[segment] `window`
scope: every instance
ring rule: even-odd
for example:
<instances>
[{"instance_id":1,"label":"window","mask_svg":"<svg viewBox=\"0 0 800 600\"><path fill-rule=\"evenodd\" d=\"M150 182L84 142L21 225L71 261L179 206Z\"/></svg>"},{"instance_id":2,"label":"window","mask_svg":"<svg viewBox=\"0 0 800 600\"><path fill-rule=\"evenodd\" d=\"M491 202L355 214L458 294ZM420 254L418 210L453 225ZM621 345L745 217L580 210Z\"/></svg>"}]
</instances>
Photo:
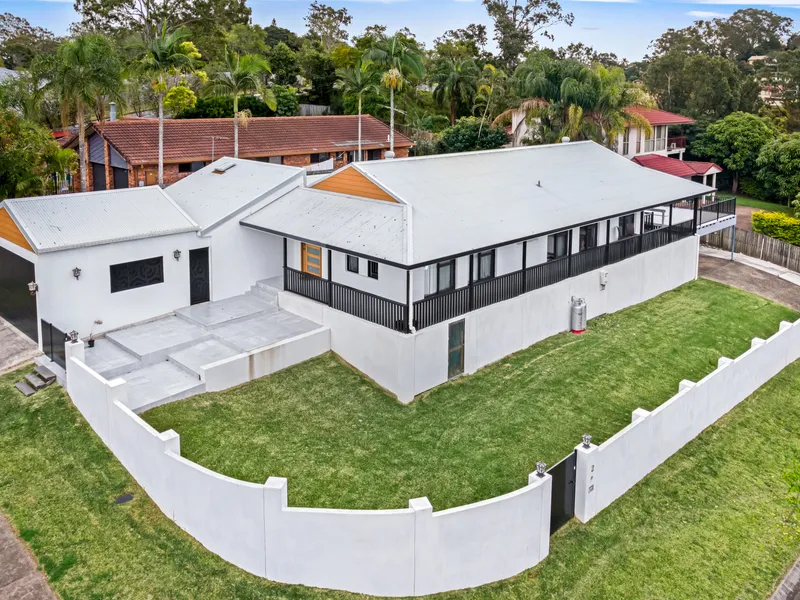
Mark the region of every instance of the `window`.
<instances>
[{"instance_id":1,"label":"window","mask_svg":"<svg viewBox=\"0 0 800 600\"><path fill-rule=\"evenodd\" d=\"M435 265L432 265L427 268L428 276L428 280L426 284L426 291L427 295L431 295L455 289L455 259L447 261L441 262Z\"/></svg>"},{"instance_id":2,"label":"window","mask_svg":"<svg viewBox=\"0 0 800 600\"><path fill-rule=\"evenodd\" d=\"M475 275L476 281L480 281L493 278L495 273L495 249L476 254L476 271Z\"/></svg>"},{"instance_id":3,"label":"window","mask_svg":"<svg viewBox=\"0 0 800 600\"><path fill-rule=\"evenodd\" d=\"M268 157L259 157L254 160L258 160L256 161L272 164L276 164L280 165L283 164L283 156L270 156Z\"/></svg>"},{"instance_id":4,"label":"window","mask_svg":"<svg viewBox=\"0 0 800 600\"><path fill-rule=\"evenodd\" d=\"M569 230L548 236L548 247L547 256L548 262L566 256L569 252Z\"/></svg>"},{"instance_id":5,"label":"window","mask_svg":"<svg viewBox=\"0 0 800 600\"><path fill-rule=\"evenodd\" d=\"M372 149L374 150L369 150L365 152L367 156L367 160L381 160L381 150L379 149Z\"/></svg>"},{"instance_id":6,"label":"window","mask_svg":"<svg viewBox=\"0 0 800 600\"><path fill-rule=\"evenodd\" d=\"M163 270L163 257L155 257L153 258L113 265L110 266L110 275L111 293L114 293L137 288L163 283L164 279Z\"/></svg>"},{"instance_id":7,"label":"window","mask_svg":"<svg viewBox=\"0 0 800 600\"><path fill-rule=\"evenodd\" d=\"M597 247L597 238L598 228L596 223L591 225L585 226L580 228L579 236L579 251L582 251Z\"/></svg>"},{"instance_id":8,"label":"window","mask_svg":"<svg viewBox=\"0 0 800 600\"><path fill-rule=\"evenodd\" d=\"M346 260L346 267L347 271L358 274L359 272L359 257L351 255L347 255Z\"/></svg>"},{"instance_id":9,"label":"window","mask_svg":"<svg viewBox=\"0 0 800 600\"><path fill-rule=\"evenodd\" d=\"M368 261L368 277L378 280L378 262L374 261Z\"/></svg>"},{"instance_id":10,"label":"window","mask_svg":"<svg viewBox=\"0 0 800 600\"><path fill-rule=\"evenodd\" d=\"M635 235L635 214L631 214L620 217L619 224L619 235L620 239L630 237Z\"/></svg>"},{"instance_id":11,"label":"window","mask_svg":"<svg viewBox=\"0 0 800 600\"><path fill-rule=\"evenodd\" d=\"M622 154L626 156L630 153L630 144L631 128L627 127L624 133L623 150Z\"/></svg>"},{"instance_id":12,"label":"window","mask_svg":"<svg viewBox=\"0 0 800 600\"><path fill-rule=\"evenodd\" d=\"M329 153L316 153L310 155L310 160L311 164L317 164L326 161L330 159Z\"/></svg>"},{"instance_id":13,"label":"window","mask_svg":"<svg viewBox=\"0 0 800 600\"><path fill-rule=\"evenodd\" d=\"M179 173L188 173L195 172L201 169L205 166L205 163L201 161L194 161L196 162L181 163L178 165L178 169Z\"/></svg>"}]
</instances>

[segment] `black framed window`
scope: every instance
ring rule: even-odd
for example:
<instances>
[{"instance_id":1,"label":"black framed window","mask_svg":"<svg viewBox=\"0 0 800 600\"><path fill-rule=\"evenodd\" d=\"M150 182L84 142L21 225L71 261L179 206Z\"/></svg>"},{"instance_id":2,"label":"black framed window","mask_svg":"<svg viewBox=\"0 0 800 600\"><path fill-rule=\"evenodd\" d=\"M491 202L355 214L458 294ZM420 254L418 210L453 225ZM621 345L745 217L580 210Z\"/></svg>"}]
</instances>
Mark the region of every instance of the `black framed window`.
<instances>
[{"instance_id":1,"label":"black framed window","mask_svg":"<svg viewBox=\"0 0 800 600\"><path fill-rule=\"evenodd\" d=\"M374 149L366 151L367 156L367 160L381 160L381 150L379 149Z\"/></svg>"},{"instance_id":2,"label":"black framed window","mask_svg":"<svg viewBox=\"0 0 800 600\"><path fill-rule=\"evenodd\" d=\"M317 164L325 161L329 159L330 157L329 153L320 153L310 154L310 160L311 164Z\"/></svg>"},{"instance_id":3,"label":"black framed window","mask_svg":"<svg viewBox=\"0 0 800 600\"><path fill-rule=\"evenodd\" d=\"M620 239L630 237L635 235L635 214L631 214L620 217L619 222L619 235Z\"/></svg>"},{"instance_id":4,"label":"black framed window","mask_svg":"<svg viewBox=\"0 0 800 600\"><path fill-rule=\"evenodd\" d=\"M164 282L163 261L163 257L156 257L147 259L113 265L110 266L110 277L111 293L113 293L162 283Z\"/></svg>"},{"instance_id":5,"label":"black framed window","mask_svg":"<svg viewBox=\"0 0 800 600\"><path fill-rule=\"evenodd\" d=\"M569 230L548 236L548 242L547 257L548 261L556 260L557 259L569 255Z\"/></svg>"},{"instance_id":6,"label":"black framed window","mask_svg":"<svg viewBox=\"0 0 800 600\"><path fill-rule=\"evenodd\" d=\"M354 273L359 273L359 260L357 256L347 255L346 260L346 267L347 271Z\"/></svg>"},{"instance_id":7,"label":"black framed window","mask_svg":"<svg viewBox=\"0 0 800 600\"><path fill-rule=\"evenodd\" d=\"M368 277L378 280L378 262L374 261L368 261Z\"/></svg>"},{"instance_id":8,"label":"black framed window","mask_svg":"<svg viewBox=\"0 0 800 600\"><path fill-rule=\"evenodd\" d=\"M598 228L597 224L580 227L579 238L579 251L582 251L597 247L598 243Z\"/></svg>"},{"instance_id":9,"label":"black framed window","mask_svg":"<svg viewBox=\"0 0 800 600\"><path fill-rule=\"evenodd\" d=\"M495 275L495 249L476 254L476 273L475 275L476 281L480 281L493 278Z\"/></svg>"},{"instance_id":10,"label":"black framed window","mask_svg":"<svg viewBox=\"0 0 800 600\"><path fill-rule=\"evenodd\" d=\"M205 166L205 163L201 161L194 161L196 162L181 163L178 165L178 169L179 173L188 173L195 172L201 169Z\"/></svg>"},{"instance_id":11,"label":"black framed window","mask_svg":"<svg viewBox=\"0 0 800 600\"><path fill-rule=\"evenodd\" d=\"M441 262L437 264L436 269L437 282L435 292L438 293L455 289L455 259L447 261Z\"/></svg>"}]
</instances>

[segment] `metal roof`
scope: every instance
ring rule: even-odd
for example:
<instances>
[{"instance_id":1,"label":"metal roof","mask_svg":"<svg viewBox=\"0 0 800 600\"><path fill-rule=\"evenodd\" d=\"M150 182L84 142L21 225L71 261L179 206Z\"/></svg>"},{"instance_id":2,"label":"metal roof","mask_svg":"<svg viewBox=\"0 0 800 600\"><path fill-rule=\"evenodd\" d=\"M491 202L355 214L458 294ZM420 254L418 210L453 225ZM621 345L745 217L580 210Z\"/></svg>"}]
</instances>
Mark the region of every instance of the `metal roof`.
<instances>
[{"instance_id":1,"label":"metal roof","mask_svg":"<svg viewBox=\"0 0 800 600\"><path fill-rule=\"evenodd\" d=\"M301 185L304 169L243 159L221 158L167 188L167 193L200 227L203 232L233 216L294 180L294 185ZM234 165L220 173L215 173L230 165Z\"/></svg>"},{"instance_id":2,"label":"metal roof","mask_svg":"<svg viewBox=\"0 0 800 600\"><path fill-rule=\"evenodd\" d=\"M299 239L319 243L325 246L399 264L405 264L407 255L406 241L407 237L406 207L396 203L368 199L302 187L293 190L241 221L242 225Z\"/></svg>"},{"instance_id":3,"label":"metal roof","mask_svg":"<svg viewBox=\"0 0 800 600\"><path fill-rule=\"evenodd\" d=\"M195 231L199 228L157 185L147 187L5 200L3 204L37 253L41 253Z\"/></svg>"},{"instance_id":4,"label":"metal roof","mask_svg":"<svg viewBox=\"0 0 800 600\"><path fill-rule=\"evenodd\" d=\"M411 205L413 226L411 265L531 237L712 192L712 188L643 167L593 142L572 143L393 160L360 162L352 165L398 199Z\"/></svg>"}]
</instances>

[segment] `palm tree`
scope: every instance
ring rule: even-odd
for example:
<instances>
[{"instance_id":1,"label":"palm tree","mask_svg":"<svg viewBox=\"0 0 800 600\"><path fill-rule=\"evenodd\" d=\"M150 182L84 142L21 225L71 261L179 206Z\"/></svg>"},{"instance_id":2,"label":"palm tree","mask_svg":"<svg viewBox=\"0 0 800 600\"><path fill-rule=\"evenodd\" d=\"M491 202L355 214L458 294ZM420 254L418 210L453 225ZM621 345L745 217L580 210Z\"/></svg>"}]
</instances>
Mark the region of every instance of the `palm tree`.
<instances>
[{"instance_id":1,"label":"palm tree","mask_svg":"<svg viewBox=\"0 0 800 600\"><path fill-rule=\"evenodd\" d=\"M383 85L390 91L390 151L394 153L394 91L402 89L406 76L412 75L420 79L424 76L424 67L422 57L418 50L409 43L406 37L397 33L390 38L380 40L371 48L364 53L363 58L380 66L384 70L381 80Z\"/></svg>"},{"instance_id":2,"label":"palm tree","mask_svg":"<svg viewBox=\"0 0 800 600\"><path fill-rule=\"evenodd\" d=\"M139 41L135 46L140 58L137 65L139 71L150 78L157 97L158 105L159 137L158 184L163 187L164 183L163 175L164 113L163 101L167 90L167 76L194 70L195 61L201 57L193 43L189 41L191 33L188 28L182 27L169 32L165 20L162 27L152 39Z\"/></svg>"},{"instance_id":3,"label":"palm tree","mask_svg":"<svg viewBox=\"0 0 800 600\"><path fill-rule=\"evenodd\" d=\"M64 148L60 148L56 146L53 151L45 156L45 160L48 171L53 174L54 179L53 182L56 194L66 191L69 174L74 171L78 158L72 150Z\"/></svg>"},{"instance_id":4,"label":"palm tree","mask_svg":"<svg viewBox=\"0 0 800 600\"><path fill-rule=\"evenodd\" d=\"M478 109L482 103L484 107L482 114L478 135L479 139L486 120L496 107L497 99L501 98L505 95L506 73L499 69L488 63L484 66L482 77L480 81L475 99L475 109Z\"/></svg>"},{"instance_id":5,"label":"palm tree","mask_svg":"<svg viewBox=\"0 0 800 600\"><path fill-rule=\"evenodd\" d=\"M238 159L238 132L240 120L245 127L250 115L249 111L238 112L238 100L241 95L251 93L259 94L261 98L271 110L275 110L277 105L275 96L272 90L263 85L263 77L270 72L268 61L260 55L242 55L226 49L225 60L222 70L218 71L210 80L206 89L208 95L233 96L234 124L234 157Z\"/></svg>"},{"instance_id":6,"label":"palm tree","mask_svg":"<svg viewBox=\"0 0 800 600\"><path fill-rule=\"evenodd\" d=\"M85 148L85 124L87 107L94 105L98 98L103 97L119 101L122 84L122 66L112 45L107 38L97 35L83 35L72 41L65 42L58 48L56 65L52 79L48 85L55 89L61 99L62 123L65 127L69 125L69 118L74 108L79 128L79 145L80 189L85 192L88 186L87 167Z\"/></svg>"},{"instance_id":7,"label":"palm tree","mask_svg":"<svg viewBox=\"0 0 800 600\"><path fill-rule=\"evenodd\" d=\"M454 125L456 120L458 104L471 104L477 90L480 71L472 58L456 58L452 57L442 59L437 66L436 72L432 76L431 80L436 86L433 93L434 98L441 106L446 100L449 104L450 124Z\"/></svg>"},{"instance_id":8,"label":"palm tree","mask_svg":"<svg viewBox=\"0 0 800 600\"><path fill-rule=\"evenodd\" d=\"M358 104L358 148L357 161L363 160L362 151L362 102L364 94L371 92L377 92L381 77L380 73L371 66L370 62L358 60L353 68L345 68L336 70L338 78L337 87L343 90L345 94L356 95Z\"/></svg>"}]
</instances>

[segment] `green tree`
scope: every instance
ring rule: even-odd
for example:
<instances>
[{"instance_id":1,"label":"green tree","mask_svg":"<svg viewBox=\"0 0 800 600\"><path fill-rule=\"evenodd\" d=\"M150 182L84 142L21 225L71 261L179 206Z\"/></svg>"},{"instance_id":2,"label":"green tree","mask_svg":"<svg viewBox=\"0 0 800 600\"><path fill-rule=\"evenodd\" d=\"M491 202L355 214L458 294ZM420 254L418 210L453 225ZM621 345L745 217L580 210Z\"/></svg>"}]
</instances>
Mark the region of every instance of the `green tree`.
<instances>
[{"instance_id":1,"label":"green tree","mask_svg":"<svg viewBox=\"0 0 800 600\"><path fill-rule=\"evenodd\" d=\"M507 90L507 78L505 72L496 68L490 64L486 64L483 69L477 93L475 97L475 109L479 110L483 107L481 114L481 126L479 130L479 136L488 119L493 119L499 111L498 107L505 97Z\"/></svg>"},{"instance_id":2,"label":"green tree","mask_svg":"<svg viewBox=\"0 0 800 600\"><path fill-rule=\"evenodd\" d=\"M267 55L273 76L275 84L287 86L296 86L298 77L300 70L296 53L283 42L279 42L268 51Z\"/></svg>"},{"instance_id":3,"label":"green tree","mask_svg":"<svg viewBox=\"0 0 800 600\"><path fill-rule=\"evenodd\" d=\"M402 88L407 77L411 76L421 79L425 72L422 54L418 50L402 33L398 32L390 38L380 40L371 48L365 52L364 59L373 62L381 68L383 72L381 82L389 90L390 102L390 151L394 153L395 114L394 99L396 91Z\"/></svg>"},{"instance_id":4,"label":"green tree","mask_svg":"<svg viewBox=\"0 0 800 600\"><path fill-rule=\"evenodd\" d=\"M100 99L115 100L119 101L122 87L122 66L113 47L107 38L97 35L86 35L65 43L59 47L56 58L56 68L49 86L55 90L61 100L63 125L68 126L68 117L74 110L79 128L79 148L80 180L81 192L88 188L85 140L86 110Z\"/></svg>"},{"instance_id":5,"label":"green tree","mask_svg":"<svg viewBox=\"0 0 800 600\"><path fill-rule=\"evenodd\" d=\"M173 87L168 91L164 98L164 107L170 114L175 115L185 110L193 108L197 102L197 97L193 91L186 84L181 84Z\"/></svg>"},{"instance_id":6,"label":"green tree","mask_svg":"<svg viewBox=\"0 0 800 600\"><path fill-rule=\"evenodd\" d=\"M774 125L769 121L756 115L742 112L735 112L711 124L697 139L691 146L691 153L696 156L708 158L734 173L732 192L738 193L739 179L743 176L751 176L756 172L757 160L763 147L777 135Z\"/></svg>"},{"instance_id":7,"label":"green tree","mask_svg":"<svg viewBox=\"0 0 800 600\"><path fill-rule=\"evenodd\" d=\"M29 67L34 58L40 55L54 53L59 43L59 39L55 37L53 33L43 28L31 26L27 20L9 13L1 13L0 18L0 66L16 70Z\"/></svg>"},{"instance_id":8,"label":"green tree","mask_svg":"<svg viewBox=\"0 0 800 600\"><path fill-rule=\"evenodd\" d=\"M234 114L233 96L211 96L209 97L200 97L194 107L186 109L176 115L175 118L184 119L227 118L232 118ZM274 111L260 98L250 95L244 95L239 98L238 107L240 112L246 111L254 117L267 117L275 115L278 108ZM277 99L278 91L282 86L274 86L273 91Z\"/></svg>"},{"instance_id":9,"label":"green tree","mask_svg":"<svg viewBox=\"0 0 800 600\"><path fill-rule=\"evenodd\" d=\"M481 133L481 120L474 117L464 117L457 120L455 125L444 130L441 134L438 146L439 153L449 153L479 150L489 150L499 148L508 143L510 137L502 127L493 127Z\"/></svg>"},{"instance_id":10,"label":"green tree","mask_svg":"<svg viewBox=\"0 0 800 600\"><path fill-rule=\"evenodd\" d=\"M265 42L268 47L272 47L279 43L283 42L291 49L296 52L302 47L303 40L291 31L285 28L279 27L275 19L273 19L270 25L264 29L265 33Z\"/></svg>"},{"instance_id":11,"label":"green tree","mask_svg":"<svg viewBox=\"0 0 800 600\"><path fill-rule=\"evenodd\" d=\"M305 19L310 35L320 40L327 51L330 52L336 44L348 40L348 34L345 28L353 21L346 8L335 9L325 4L321 4L314 0L310 6Z\"/></svg>"},{"instance_id":12,"label":"green tree","mask_svg":"<svg viewBox=\"0 0 800 600\"><path fill-rule=\"evenodd\" d=\"M296 87L276 85L272 87L276 100L275 114L278 116L293 116L297 115L299 107L299 100Z\"/></svg>"},{"instance_id":13,"label":"green tree","mask_svg":"<svg viewBox=\"0 0 800 600\"><path fill-rule=\"evenodd\" d=\"M477 92L480 70L473 59L446 58L439 61L430 81L435 85L434 98L441 105L448 103L451 125L455 125L459 104L471 107L474 98Z\"/></svg>"},{"instance_id":14,"label":"green tree","mask_svg":"<svg viewBox=\"0 0 800 600\"><path fill-rule=\"evenodd\" d=\"M795 133L770 140L762 147L756 162L758 169L756 176L768 196L779 200L788 206L800 193L800 133Z\"/></svg>"},{"instance_id":15,"label":"green tree","mask_svg":"<svg viewBox=\"0 0 800 600\"><path fill-rule=\"evenodd\" d=\"M170 32L165 20L158 35L149 41L143 38L136 42L133 48L139 58L135 66L138 71L150 78L157 97L159 126L158 181L159 186L164 186L163 169L163 144L164 98L167 92L167 76L194 71L196 60L201 57L196 48L189 40L191 33L187 28L182 27Z\"/></svg>"},{"instance_id":16,"label":"green tree","mask_svg":"<svg viewBox=\"0 0 800 600\"><path fill-rule=\"evenodd\" d=\"M207 92L212 95L223 96L229 96L233 97L234 151L234 157L238 159L238 137L240 121L245 127L249 113L239 111L238 101L241 95L256 92L273 111L276 107L276 100L273 91L263 85L264 76L270 72L269 65L266 59L257 55L249 55L241 56L228 50L223 67L213 75L207 87Z\"/></svg>"},{"instance_id":17,"label":"green tree","mask_svg":"<svg viewBox=\"0 0 800 600\"><path fill-rule=\"evenodd\" d=\"M225 35L225 45L230 49L242 55L251 54L265 54L268 49L265 40L266 34L264 29L258 25L243 23L235 23Z\"/></svg>"},{"instance_id":18,"label":"green tree","mask_svg":"<svg viewBox=\"0 0 800 600\"><path fill-rule=\"evenodd\" d=\"M304 91L308 102L313 104L328 105L332 104L332 97L337 79L335 66L329 53L325 51L320 42L307 42L301 50L298 56L302 74L307 86Z\"/></svg>"},{"instance_id":19,"label":"green tree","mask_svg":"<svg viewBox=\"0 0 800 600\"><path fill-rule=\"evenodd\" d=\"M358 128L358 148L357 161L363 160L362 151L362 103L364 95L370 92L377 91L381 78L380 73L373 68L369 63L363 62L359 62L353 68L336 70L339 78L338 87L343 90L345 96L355 96L357 100Z\"/></svg>"}]
</instances>

